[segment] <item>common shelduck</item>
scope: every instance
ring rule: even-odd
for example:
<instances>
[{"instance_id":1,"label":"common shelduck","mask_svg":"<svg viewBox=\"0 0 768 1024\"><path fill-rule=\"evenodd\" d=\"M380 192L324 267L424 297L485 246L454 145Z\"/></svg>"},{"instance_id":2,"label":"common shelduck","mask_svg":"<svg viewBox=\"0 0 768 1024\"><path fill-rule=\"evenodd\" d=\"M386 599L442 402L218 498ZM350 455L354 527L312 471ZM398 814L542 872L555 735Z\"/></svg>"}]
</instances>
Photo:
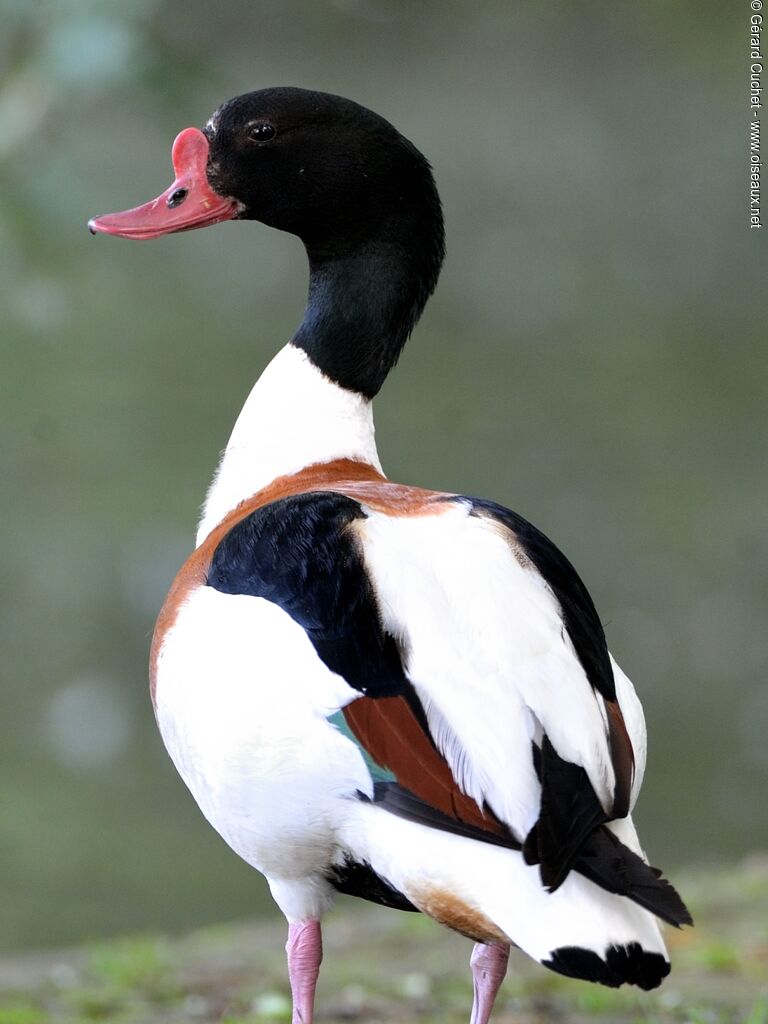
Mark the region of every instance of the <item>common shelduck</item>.
<instances>
[{"instance_id":1,"label":"common shelduck","mask_svg":"<svg viewBox=\"0 0 768 1024\"><path fill-rule=\"evenodd\" d=\"M340 891L405 911L420 911L475 941L470 963L474 984L473 1024L486 1024L513 945L555 972L612 986L656 987L671 969L657 918L678 926L691 920L678 894L645 859L631 817L647 759L644 720L635 689L611 657L590 595L564 554L524 518L493 501L393 483L381 471L370 404L398 357L436 283L445 250L441 206L427 159L385 119L346 98L294 88L269 88L224 103L201 130L185 128L173 143L174 183L147 205L92 219L90 230L142 240L234 219L257 220L300 237L309 257L309 295L303 322L254 385L231 435L203 507L196 548L177 576L157 621L151 652L151 689L158 725L171 758L208 820L238 854L263 873L288 923L287 953L295 1024L310 1024L321 957L321 919Z\"/></svg>"}]
</instances>

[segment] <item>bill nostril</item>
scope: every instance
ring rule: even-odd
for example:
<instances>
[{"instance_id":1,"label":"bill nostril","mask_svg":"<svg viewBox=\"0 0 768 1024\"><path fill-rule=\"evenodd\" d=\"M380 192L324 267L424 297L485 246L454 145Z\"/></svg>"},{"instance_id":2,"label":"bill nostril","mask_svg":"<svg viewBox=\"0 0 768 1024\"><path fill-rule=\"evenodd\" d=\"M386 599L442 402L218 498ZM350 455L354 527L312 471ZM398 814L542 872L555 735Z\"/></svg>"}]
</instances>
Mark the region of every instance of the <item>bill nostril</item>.
<instances>
[{"instance_id":1,"label":"bill nostril","mask_svg":"<svg viewBox=\"0 0 768 1024\"><path fill-rule=\"evenodd\" d=\"M167 206L169 209L173 209L181 205L185 200L188 194L188 189L184 188L178 188L169 197L167 201Z\"/></svg>"}]
</instances>

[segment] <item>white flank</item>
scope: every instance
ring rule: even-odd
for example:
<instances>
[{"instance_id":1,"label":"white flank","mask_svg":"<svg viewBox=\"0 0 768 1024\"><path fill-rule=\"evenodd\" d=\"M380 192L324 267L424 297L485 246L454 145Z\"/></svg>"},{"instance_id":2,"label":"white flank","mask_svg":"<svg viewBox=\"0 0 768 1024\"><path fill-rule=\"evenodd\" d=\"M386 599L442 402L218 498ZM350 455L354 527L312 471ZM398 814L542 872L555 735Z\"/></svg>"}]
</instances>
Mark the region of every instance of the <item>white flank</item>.
<instances>
[{"instance_id":1,"label":"white flank","mask_svg":"<svg viewBox=\"0 0 768 1024\"><path fill-rule=\"evenodd\" d=\"M531 756L531 738L543 729L562 758L583 766L600 801L609 808L615 784L602 699L594 692L567 636L557 600L539 573L523 558L518 558L509 539L489 519L469 515L468 505L461 503L443 515L397 519L373 512L358 525L366 561L387 629L403 641L407 673L423 703L436 740L463 791L488 806L523 840L539 815L540 789ZM645 742L641 710L628 679L619 673L619 703L627 712L627 726L640 761L638 776L643 777Z\"/></svg>"},{"instance_id":2,"label":"white flank","mask_svg":"<svg viewBox=\"0 0 768 1024\"><path fill-rule=\"evenodd\" d=\"M371 403L361 395L341 388L321 373L301 350L289 343L274 357L254 386L237 420L205 502L197 535L198 546L229 511L280 476L294 473L312 464L347 458L366 462L381 470L375 443Z\"/></svg>"},{"instance_id":3,"label":"white flank","mask_svg":"<svg viewBox=\"0 0 768 1024\"><path fill-rule=\"evenodd\" d=\"M223 594L205 585L190 596L165 640L158 661L156 711L160 731L172 760L209 822L244 860L268 876L283 911L299 918L322 913L334 897L331 888L321 878L328 865L337 858L336 834L340 819L357 791L370 794L373 786L358 748L329 725L325 718L359 695L319 660L304 630L276 605L257 597ZM285 891L283 900L277 895L280 885Z\"/></svg>"}]
</instances>

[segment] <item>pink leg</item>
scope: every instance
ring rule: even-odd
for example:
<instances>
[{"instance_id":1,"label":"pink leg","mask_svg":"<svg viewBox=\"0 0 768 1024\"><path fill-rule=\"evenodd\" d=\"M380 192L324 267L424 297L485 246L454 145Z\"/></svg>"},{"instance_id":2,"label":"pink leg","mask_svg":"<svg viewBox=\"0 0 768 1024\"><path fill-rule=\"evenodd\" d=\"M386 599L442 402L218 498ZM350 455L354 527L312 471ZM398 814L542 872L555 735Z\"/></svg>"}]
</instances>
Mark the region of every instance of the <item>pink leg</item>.
<instances>
[{"instance_id":1,"label":"pink leg","mask_svg":"<svg viewBox=\"0 0 768 1024\"><path fill-rule=\"evenodd\" d=\"M289 933L286 948L289 976L293 1001L292 1024L312 1024L315 990L322 958L322 941L320 923L317 919L304 922L289 924Z\"/></svg>"},{"instance_id":2,"label":"pink leg","mask_svg":"<svg viewBox=\"0 0 768 1024\"><path fill-rule=\"evenodd\" d=\"M506 973L510 947L477 943L474 947L470 962L473 977L474 997L470 1024L488 1024L497 993Z\"/></svg>"}]
</instances>

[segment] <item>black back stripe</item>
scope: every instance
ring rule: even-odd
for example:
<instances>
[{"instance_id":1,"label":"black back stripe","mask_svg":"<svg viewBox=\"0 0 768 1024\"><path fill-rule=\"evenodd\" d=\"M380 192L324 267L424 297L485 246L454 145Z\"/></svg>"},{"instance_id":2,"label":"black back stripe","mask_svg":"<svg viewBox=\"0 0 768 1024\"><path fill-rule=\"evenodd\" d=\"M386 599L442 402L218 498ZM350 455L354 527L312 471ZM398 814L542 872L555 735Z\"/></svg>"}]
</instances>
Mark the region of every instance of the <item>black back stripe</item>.
<instances>
[{"instance_id":1,"label":"black back stripe","mask_svg":"<svg viewBox=\"0 0 768 1024\"><path fill-rule=\"evenodd\" d=\"M365 515L358 501L334 492L308 492L277 501L256 510L235 525L220 542L212 558L207 584L224 593L257 596L272 601L289 614L306 632L322 661L355 689L374 697L410 694L411 686L405 675L398 643L382 626L376 599L351 525Z\"/></svg>"}]
</instances>

